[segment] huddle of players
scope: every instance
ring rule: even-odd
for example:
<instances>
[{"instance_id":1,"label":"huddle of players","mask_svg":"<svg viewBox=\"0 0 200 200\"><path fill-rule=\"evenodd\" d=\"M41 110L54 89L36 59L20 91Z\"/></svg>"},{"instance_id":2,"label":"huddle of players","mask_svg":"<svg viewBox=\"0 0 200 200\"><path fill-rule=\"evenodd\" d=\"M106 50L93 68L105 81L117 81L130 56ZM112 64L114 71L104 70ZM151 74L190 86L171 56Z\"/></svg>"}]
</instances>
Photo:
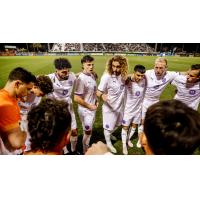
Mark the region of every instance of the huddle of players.
<instances>
[{"instance_id":1,"label":"huddle of players","mask_svg":"<svg viewBox=\"0 0 200 200\"><path fill-rule=\"evenodd\" d=\"M142 65L136 65L132 74L128 75L128 62L126 58L120 55L116 55L108 60L105 72L102 76L98 88L96 81L97 77L94 71L94 58L86 54L81 60L82 68L82 72L76 75L70 71L71 64L66 58L58 58L54 62L56 72L45 76L37 76L37 84L32 88L33 96L27 97L26 101L20 103L22 119L21 126L24 130L27 130L27 113L33 105L37 105L40 101L42 96L49 96L57 99L66 101L72 118L71 125L71 134L69 139L71 144L71 151L76 152L77 139L78 135L77 130L77 125L72 103L72 93L74 89L74 100L78 105L78 111L79 117L82 123L83 133L83 154L87 151L92 133L92 128L95 120L95 116L98 105L98 98L103 101L102 110L104 134L107 146L113 154L117 152L111 142L112 134L117 128L122 125L121 135L123 147L123 154L128 155L127 145L133 147L131 139L138 125L138 138L137 148L141 147L140 140L140 136L143 131L143 123L147 109L153 104L159 101L161 94L169 82L177 87L177 92L174 98L181 101L197 111L200 100L200 64L192 65L190 70L186 73L181 74L176 72L167 71L167 60L164 58L156 58L154 69L148 70ZM27 137L26 144L26 150L30 149L29 137ZM64 153L69 152L65 146Z\"/></svg>"}]
</instances>

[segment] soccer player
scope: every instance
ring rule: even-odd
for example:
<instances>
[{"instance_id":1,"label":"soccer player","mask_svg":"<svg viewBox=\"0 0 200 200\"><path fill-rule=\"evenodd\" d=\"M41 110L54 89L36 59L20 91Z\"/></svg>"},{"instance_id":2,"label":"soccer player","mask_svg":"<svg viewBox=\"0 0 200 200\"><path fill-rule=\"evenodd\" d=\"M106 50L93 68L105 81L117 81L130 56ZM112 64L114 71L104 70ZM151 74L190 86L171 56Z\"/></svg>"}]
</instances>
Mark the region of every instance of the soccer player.
<instances>
[{"instance_id":1,"label":"soccer player","mask_svg":"<svg viewBox=\"0 0 200 200\"><path fill-rule=\"evenodd\" d=\"M54 99L43 98L40 104L32 108L28 115L28 129L31 136L31 151L25 152L25 155L62 155L64 146L68 143L68 136L70 131L71 125L71 115L68 109L68 104L66 101L62 101Z\"/></svg>"},{"instance_id":2,"label":"soccer player","mask_svg":"<svg viewBox=\"0 0 200 200\"><path fill-rule=\"evenodd\" d=\"M36 77L36 82L32 88L31 90L31 94L30 92L25 99L21 99L19 102L20 111L21 119L20 124L21 122L21 127L26 133L27 131L27 136L25 144L25 148L26 147L24 151L26 151L30 150L30 136L28 130L27 123L28 125L27 116L28 112L32 109L31 108L39 104L42 98L43 97L53 92L53 85L50 78L48 76L42 75L40 75Z\"/></svg>"},{"instance_id":3,"label":"soccer player","mask_svg":"<svg viewBox=\"0 0 200 200\"><path fill-rule=\"evenodd\" d=\"M143 124L146 112L148 108L149 107L154 104L158 102L162 93L167 85L177 76L179 75L179 73L171 71L167 71L167 59L160 57L155 60L155 62L154 69L148 70L146 71L147 87L144 98L143 102L142 111L142 124ZM137 145L137 147L141 147L140 138L140 133L144 132L143 131L143 125L141 125L138 129L139 139Z\"/></svg>"},{"instance_id":4,"label":"soccer player","mask_svg":"<svg viewBox=\"0 0 200 200\"><path fill-rule=\"evenodd\" d=\"M148 155L156 154L159 155L188 155L193 154L196 149L200 146L200 114L196 111L180 101L172 99L174 100L161 101L156 103L148 108L144 122L144 132L141 136L141 142L147 156ZM109 154L108 150L102 142L98 142L97 144L93 144L86 153L86 155L96 155Z\"/></svg>"},{"instance_id":5,"label":"soccer player","mask_svg":"<svg viewBox=\"0 0 200 200\"><path fill-rule=\"evenodd\" d=\"M142 103L144 96L146 86L145 71L146 71L144 66L142 65L137 65L134 67L134 71L132 75L127 79L127 83L125 87L126 93L126 97L124 113L122 123L122 129L121 134L123 149L123 154L127 155L128 154L127 145L127 141L129 147L133 147L133 145L131 141L131 137L132 137L135 131L138 124L141 124L142 104ZM129 134L128 135L129 126L131 125ZM128 142L127 139L127 135L128 137Z\"/></svg>"},{"instance_id":6,"label":"soccer player","mask_svg":"<svg viewBox=\"0 0 200 200\"><path fill-rule=\"evenodd\" d=\"M20 110L18 104L18 100L19 98L23 98L28 95L29 91L32 89L33 85L36 80L35 76L31 73L23 68L19 67L17 67L11 71L9 75L8 80L4 88L0 90L0 146L0 154L15 154L19 153L15 150L17 149L21 149L24 144L26 137L26 132L22 131L19 124L20 120Z\"/></svg>"},{"instance_id":7,"label":"soccer player","mask_svg":"<svg viewBox=\"0 0 200 200\"><path fill-rule=\"evenodd\" d=\"M200 64L195 64L194 66L193 64L187 73L187 75L180 75L175 78L172 82L171 84L177 87L177 92L174 98L175 99L179 100L186 104L195 110L197 110L199 105L200 99Z\"/></svg>"},{"instance_id":8,"label":"soccer player","mask_svg":"<svg viewBox=\"0 0 200 200\"><path fill-rule=\"evenodd\" d=\"M53 84L54 91L51 96L55 97L57 99L66 101L68 104L68 108L70 112L72 117L71 130L71 135L70 139L71 145L71 151L75 153L78 135L77 132L77 125L73 108L72 101L72 92L75 84L76 78L75 74L72 72L70 72L71 64L66 58L57 58L59 59L55 59L54 64L56 72L48 75L50 78ZM67 148L68 147L64 148L64 154L67 154L68 152Z\"/></svg>"},{"instance_id":9,"label":"soccer player","mask_svg":"<svg viewBox=\"0 0 200 200\"><path fill-rule=\"evenodd\" d=\"M125 80L127 79L128 63L126 58L120 55L116 55L108 60L108 61L105 72L101 78L100 83L98 87L97 95L104 101L102 108L103 116L103 122L104 134L106 142L108 147L113 153L117 152L113 145L112 144L110 138L111 134L115 131L117 127L121 125L122 121L123 114L124 108Z\"/></svg>"},{"instance_id":10,"label":"soccer player","mask_svg":"<svg viewBox=\"0 0 200 200\"><path fill-rule=\"evenodd\" d=\"M83 70L79 75L76 82L76 86L74 94L74 101L78 103L78 112L80 119L81 120L84 133L83 134L83 138L82 142L83 146L83 154L87 151L92 133L92 129L95 118L96 111L98 106L96 92L97 92L97 88L96 79L93 74L94 72L94 58L88 55L85 55L81 60L82 68Z\"/></svg>"}]
</instances>

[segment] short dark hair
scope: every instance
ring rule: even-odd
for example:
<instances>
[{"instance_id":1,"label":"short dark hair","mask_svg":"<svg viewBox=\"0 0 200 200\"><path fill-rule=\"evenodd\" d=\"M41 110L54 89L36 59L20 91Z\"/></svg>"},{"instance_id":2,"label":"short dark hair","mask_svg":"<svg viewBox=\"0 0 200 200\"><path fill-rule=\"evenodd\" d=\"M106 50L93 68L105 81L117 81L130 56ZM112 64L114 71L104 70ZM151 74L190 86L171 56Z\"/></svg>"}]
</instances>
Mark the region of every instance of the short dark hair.
<instances>
[{"instance_id":1,"label":"short dark hair","mask_svg":"<svg viewBox=\"0 0 200 200\"><path fill-rule=\"evenodd\" d=\"M71 64L68 59L64 58L59 58L54 60L54 65L56 69L61 70L67 68L72 68Z\"/></svg>"},{"instance_id":2,"label":"short dark hair","mask_svg":"<svg viewBox=\"0 0 200 200\"><path fill-rule=\"evenodd\" d=\"M44 94L45 95L53 92L54 91L53 89L53 85L51 80L48 76L42 75L38 75L40 76L37 76L36 80L37 80L35 85L39 87L40 89Z\"/></svg>"},{"instance_id":3,"label":"short dark hair","mask_svg":"<svg viewBox=\"0 0 200 200\"><path fill-rule=\"evenodd\" d=\"M44 151L45 152L53 150L61 141L68 130L71 126L71 117L70 113L68 109L68 103L66 102L54 99L47 98L43 98L40 104L35 107L32 108L28 114L28 130L30 134L31 138L30 140L31 144L31 150L35 151L40 150Z\"/></svg>"},{"instance_id":4,"label":"short dark hair","mask_svg":"<svg viewBox=\"0 0 200 200\"><path fill-rule=\"evenodd\" d=\"M8 80L11 81L19 80L22 81L22 82L27 84L31 82L35 83L36 82L36 78L32 73L21 67L16 67L18 68L14 68L10 73L8 77Z\"/></svg>"},{"instance_id":5,"label":"short dark hair","mask_svg":"<svg viewBox=\"0 0 200 200\"><path fill-rule=\"evenodd\" d=\"M134 70L135 72L139 72L143 74L147 71L146 70L144 66L139 64L137 65L135 65Z\"/></svg>"},{"instance_id":6,"label":"short dark hair","mask_svg":"<svg viewBox=\"0 0 200 200\"><path fill-rule=\"evenodd\" d=\"M91 62L95 60L94 59L93 57L89 55L85 55L81 60L81 62L82 64L87 62Z\"/></svg>"},{"instance_id":7,"label":"short dark hair","mask_svg":"<svg viewBox=\"0 0 200 200\"><path fill-rule=\"evenodd\" d=\"M147 138L147 141L149 146L154 154L162 155L160 154L169 155L192 154L200 145L200 114L196 111L189 107L185 104L177 100L170 100L166 101L161 101L155 104L148 108L145 119L144 124L144 132Z\"/></svg>"},{"instance_id":8,"label":"short dark hair","mask_svg":"<svg viewBox=\"0 0 200 200\"><path fill-rule=\"evenodd\" d=\"M195 65L191 65L191 70L199 70L198 76L200 76L200 64L193 64Z\"/></svg>"}]
</instances>

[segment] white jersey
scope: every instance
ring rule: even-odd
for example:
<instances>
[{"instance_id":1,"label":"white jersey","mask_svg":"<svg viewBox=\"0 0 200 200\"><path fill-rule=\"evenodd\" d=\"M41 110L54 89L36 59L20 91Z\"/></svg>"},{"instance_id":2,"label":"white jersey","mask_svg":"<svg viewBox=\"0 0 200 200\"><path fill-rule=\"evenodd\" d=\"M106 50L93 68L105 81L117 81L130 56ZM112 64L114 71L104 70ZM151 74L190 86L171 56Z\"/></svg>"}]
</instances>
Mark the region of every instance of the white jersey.
<instances>
[{"instance_id":1,"label":"white jersey","mask_svg":"<svg viewBox=\"0 0 200 200\"><path fill-rule=\"evenodd\" d=\"M142 104L146 87L146 79L142 79L141 81L137 83L138 82L130 81L125 87L126 98L125 105L124 114L122 122L122 125L129 126L131 122L131 121L136 124L139 124L141 120L142 108Z\"/></svg>"},{"instance_id":2,"label":"white jersey","mask_svg":"<svg viewBox=\"0 0 200 200\"><path fill-rule=\"evenodd\" d=\"M159 99L161 95L168 83L170 83L175 77L179 75L179 73L170 71L167 71L165 75L160 79L159 80L155 74L154 69L150 70L147 70L146 72L147 84L147 88L144 99L149 99L151 101L155 101L155 102L159 101Z\"/></svg>"},{"instance_id":3,"label":"white jersey","mask_svg":"<svg viewBox=\"0 0 200 200\"><path fill-rule=\"evenodd\" d=\"M177 92L174 98L181 101L190 107L196 110L198 109L198 106L200 102L200 81L199 81L195 83L187 83L187 77L184 75L179 75L173 80L171 84L177 87Z\"/></svg>"},{"instance_id":4,"label":"white jersey","mask_svg":"<svg viewBox=\"0 0 200 200\"><path fill-rule=\"evenodd\" d=\"M107 102L104 102L103 107L103 111L107 112L111 112L118 111L124 108L125 85L125 81L122 79L121 75L119 76L114 75L110 75L107 73L105 73L101 78L100 85L99 83L98 90L108 95L108 99Z\"/></svg>"},{"instance_id":5,"label":"white jersey","mask_svg":"<svg viewBox=\"0 0 200 200\"><path fill-rule=\"evenodd\" d=\"M81 97L86 103L95 105L97 97L96 95L97 87L96 81L93 75L92 74L90 75L84 74L82 71L78 77L76 83L76 85L74 93L75 94ZM79 104L78 103L78 107L82 108L83 109L88 109L84 107Z\"/></svg>"},{"instance_id":6,"label":"white jersey","mask_svg":"<svg viewBox=\"0 0 200 200\"><path fill-rule=\"evenodd\" d=\"M55 73L50 74L48 75L51 80L53 84L54 92L50 95L48 96L52 96L56 98L56 99L63 100L69 103L70 104L72 104L72 100L71 97L76 78L75 74L72 72L70 72L67 80L58 80L58 79Z\"/></svg>"}]
</instances>

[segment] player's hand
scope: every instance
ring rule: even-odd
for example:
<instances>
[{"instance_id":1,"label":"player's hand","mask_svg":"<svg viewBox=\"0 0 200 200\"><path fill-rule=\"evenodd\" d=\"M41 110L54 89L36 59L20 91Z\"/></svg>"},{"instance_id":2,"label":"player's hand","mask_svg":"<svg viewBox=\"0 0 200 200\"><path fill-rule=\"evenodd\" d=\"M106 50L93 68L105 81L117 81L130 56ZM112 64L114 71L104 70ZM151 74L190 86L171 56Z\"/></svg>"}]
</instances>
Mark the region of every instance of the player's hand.
<instances>
[{"instance_id":1,"label":"player's hand","mask_svg":"<svg viewBox=\"0 0 200 200\"><path fill-rule=\"evenodd\" d=\"M87 155L103 155L108 152L109 152L107 147L108 146L103 143L104 142L99 141L99 142L92 144L93 145L89 148L88 149L86 153L84 154Z\"/></svg>"},{"instance_id":2,"label":"player's hand","mask_svg":"<svg viewBox=\"0 0 200 200\"><path fill-rule=\"evenodd\" d=\"M102 97L103 101L106 102L108 101L108 95L107 94L103 94Z\"/></svg>"},{"instance_id":3,"label":"player's hand","mask_svg":"<svg viewBox=\"0 0 200 200\"><path fill-rule=\"evenodd\" d=\"M97 110L97 107L99 106L90 104L88 107L89 110L93 111Z\"/></svg>"}]
</instances>

